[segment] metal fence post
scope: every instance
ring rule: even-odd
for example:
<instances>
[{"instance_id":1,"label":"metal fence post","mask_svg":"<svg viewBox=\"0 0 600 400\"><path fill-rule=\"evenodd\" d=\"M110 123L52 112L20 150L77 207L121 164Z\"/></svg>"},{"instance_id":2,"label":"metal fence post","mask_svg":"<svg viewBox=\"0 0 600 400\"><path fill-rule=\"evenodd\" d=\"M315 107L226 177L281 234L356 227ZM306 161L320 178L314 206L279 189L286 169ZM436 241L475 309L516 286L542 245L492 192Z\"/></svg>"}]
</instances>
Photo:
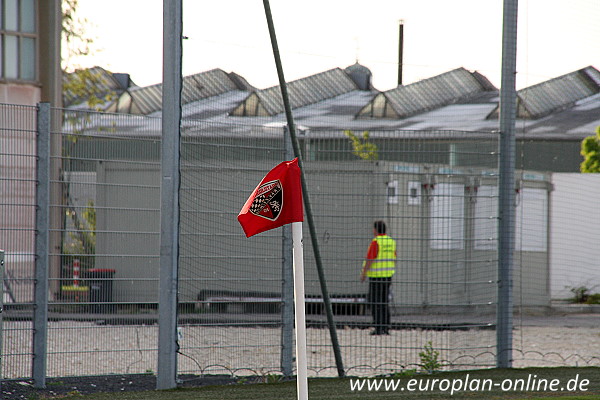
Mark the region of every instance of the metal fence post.
<instances>
[{"instance_id":1,"label":"metal fence post","mask_svg":"<svg viewBox=\"0 0 600 400\"><path fill-rule=\"evenodd\" d=\"M294 346L294 296L293 267L293 247L291 225L284 225L282 229L282 321L281 344L281 367L283 375L286 377L292 376L292 370ZM294 159L294 154L290 136L286 127L283 132L285 155L286 160Z\"/></svg>"},{"instance_id":2,"label":"metal fence post","mask_svg":"<svg viewBox=\"0 0 600 400\"><path fill-rule=\"evenodd\" d=\"M4 254L5 254L4 250L0 250L0 283L1 281L0 288L0 366L3 365L3 349L2 345L3 341L3 310L4 288ZM2 384L2 370L0 367L0 391Z\"/></svg>"},{"instance_id":3,"label":"metal fence post","mask_svg":"<svg viewBox=\"0 0 600 400\"><path fill-rule=\"evenodd\" d=\"M516 93L515 85L516 63L517 17L518 0L504 0L503 23L502 70L500 100L500 136L499 183L499 206L498 243L498 293L497 316L497 358L496 363L498 368L508 368L512 366L513 288L513 258L515 234L515 211L514 207L515 191L515 153L516 143L515 139Z\"/></svg>"},{"instance_id":4,"label":"metal fence post","mask_svg":"<svg viewBox=\"0 0 600 400\"><path fill-rule=\"evenodd\" d=\"M163 69L161 167L160 246L159 328L157 378L157 389L168 389L176 387L177 363L177 304L178 282L179 233L180 147L181 95L182 27L182 0L163 0Z\"/></svg>"},{"instance_id":5,"label":"metal fence post","mask_svg":"<svg viewBox=\"0 0 600 400\"><path fill-rule=\"evenodd\" d=\"M35 266L33 332L33 350L32 373L35 388L45 388L47 356L47 324L49 288L48 284L49 258L49 225L50 171L50 103L39 103L37 108L36 163L36 200L35 223Z\"/></svg>"}]
</instances>

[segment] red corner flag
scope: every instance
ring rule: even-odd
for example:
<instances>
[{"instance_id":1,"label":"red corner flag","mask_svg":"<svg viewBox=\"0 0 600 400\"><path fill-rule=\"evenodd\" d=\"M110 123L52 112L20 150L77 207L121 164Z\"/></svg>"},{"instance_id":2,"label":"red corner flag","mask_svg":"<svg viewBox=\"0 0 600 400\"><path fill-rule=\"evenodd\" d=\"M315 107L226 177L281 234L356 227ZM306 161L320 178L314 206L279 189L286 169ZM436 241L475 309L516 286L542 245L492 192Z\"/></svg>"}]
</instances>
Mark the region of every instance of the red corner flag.
<instances>
[{"instance_id":1,"label":"red corner flag","mask_svg":"<svg viewBox=\"0 0 600 400\"><path fill-rule=\"evenodd\" d=\"M303 221L303 203L301 183L301 174L297 157L291 161L282 162L271 170L262 180L249 197L237 217L247 237L291 223Z\"/></svg>"}]
</instances>

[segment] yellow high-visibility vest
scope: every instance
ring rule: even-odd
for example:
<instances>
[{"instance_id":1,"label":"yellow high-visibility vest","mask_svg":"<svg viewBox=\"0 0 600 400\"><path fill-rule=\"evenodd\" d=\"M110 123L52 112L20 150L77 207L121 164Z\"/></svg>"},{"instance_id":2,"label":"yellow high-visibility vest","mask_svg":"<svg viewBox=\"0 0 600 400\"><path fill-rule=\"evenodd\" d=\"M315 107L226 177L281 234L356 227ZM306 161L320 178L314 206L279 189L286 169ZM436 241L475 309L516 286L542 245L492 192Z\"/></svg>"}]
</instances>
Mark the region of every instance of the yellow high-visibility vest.
<instances>
[{"instance_id":1,"label":"yellow high-visibility vest","mask_svg":"<svg viewBox=\"0 0 600 400\"><path fill-rule=\"evenodd\" d=\"M378 255L373 261L367 274L367 277L372 278L385 278L392 277L395 272L396 250L396 241L387 235L378 235L372 240L377 242L378 246Z\"/></svg>"}]
</instances>

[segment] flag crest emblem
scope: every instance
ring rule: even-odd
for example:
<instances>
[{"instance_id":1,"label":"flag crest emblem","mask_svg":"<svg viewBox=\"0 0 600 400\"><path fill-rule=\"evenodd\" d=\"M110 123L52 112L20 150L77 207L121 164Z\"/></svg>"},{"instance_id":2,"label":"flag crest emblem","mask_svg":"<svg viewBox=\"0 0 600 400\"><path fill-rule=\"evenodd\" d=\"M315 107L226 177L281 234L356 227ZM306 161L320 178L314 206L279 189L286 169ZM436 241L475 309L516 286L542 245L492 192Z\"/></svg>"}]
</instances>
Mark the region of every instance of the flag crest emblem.
<instances>
[{"instance_id":1,"label":"flag crest emblem","mask_svg":"<svg viewBox=\"0 0 600 400\"><path fill-rule=\"evenodd\" d=\"M303 204L301 178L301 172L296 159L282 162L269 171L256 187L243 206L237 218L247 237L291 223L303 221Z\"/></svg>"},{"instance_id":2,"label":"flag crest emblem","mask_svg":"<svg viewBox=\"0 0 600 400\"><path fill-rule=\"evenodd\" d=\"M257 193L250 207L249 211L255 215L273 221L277 220L283 207L283 201L284 197L282 184L279 180L275 180L263 184L257 189Z\"/></svg>"}]
</instances>

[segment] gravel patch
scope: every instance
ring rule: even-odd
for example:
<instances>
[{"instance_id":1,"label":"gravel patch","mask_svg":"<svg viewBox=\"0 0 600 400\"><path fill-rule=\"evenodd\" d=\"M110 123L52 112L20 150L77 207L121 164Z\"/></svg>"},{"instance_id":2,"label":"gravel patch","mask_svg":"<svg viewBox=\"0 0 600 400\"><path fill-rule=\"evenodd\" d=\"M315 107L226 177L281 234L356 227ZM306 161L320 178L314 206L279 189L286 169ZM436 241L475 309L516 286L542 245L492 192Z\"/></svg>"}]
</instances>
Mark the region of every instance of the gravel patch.
<instances>
[{"instance_id":1,"label":"gravel patch","mask_svg":"<svg viewBox=\"0 0 600 400\"><path fill-rule=\"evenodd\" d=\"M48 376L66 376L47 379L47 389L34 389L30 381L9 380L2 383L3 399L28 399L35 393L48 397L76 393L113 392L155 390L156 348L158 330L157 326L99 326L84 322L61 321L50 323L49 344ZM440 359L447 369L468 369L494 367L495 333L494 329L448 330L406 329L393 330L389 336L370 336L370 330L346 327L338 330L338 337L347 374L351 376L372 376L407 369L417 368L420 361L418 354L429 341L440 351ZM181 333L181 354L178 360L180 386L197 386L234 383L238 377L252 376L258 380L270 374L279 374L281 332L278 328L184 326ZM513 367L600 366L600 326L533 326L521 324L513 332ZM334 357L327 329L307 329L309 376L328 377L337 376ZM30 337L21 333L17 322L5 321L5 354L16 354L30 343ZM26 377L29 371L28 354L20 358L16 357L5 357L3 369L6 377L7 372ZM77 378L73 375L91 375Z\"/></svg>"}]
</instances>

